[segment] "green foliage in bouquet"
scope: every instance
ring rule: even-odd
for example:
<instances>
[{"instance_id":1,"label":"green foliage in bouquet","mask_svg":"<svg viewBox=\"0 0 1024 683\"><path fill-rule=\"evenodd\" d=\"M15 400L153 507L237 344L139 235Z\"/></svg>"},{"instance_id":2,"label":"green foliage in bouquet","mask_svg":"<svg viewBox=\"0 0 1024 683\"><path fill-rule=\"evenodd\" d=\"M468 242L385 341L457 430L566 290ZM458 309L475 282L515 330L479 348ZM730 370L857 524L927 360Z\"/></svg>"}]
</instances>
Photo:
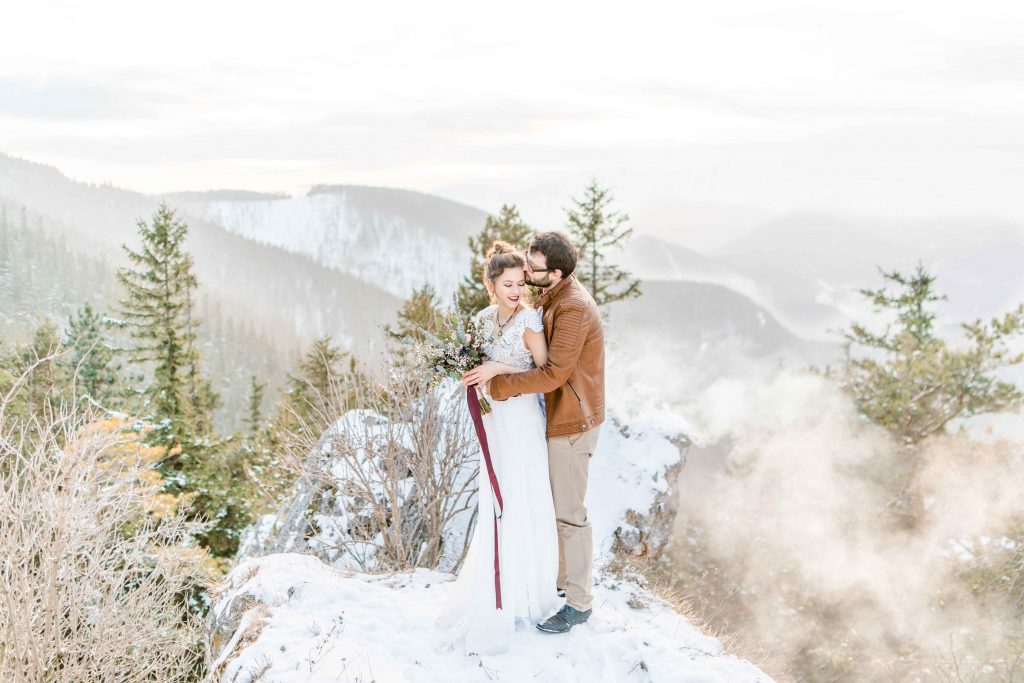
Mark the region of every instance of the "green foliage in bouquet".
<instances>
[{"instance_id":1,"label":"green foliage in bouquet","mask_svg":"<svg viewBox=\"0 0 1024 683\"><path fill-rule=\"evenodd\" d=\"M415 365L424 373L430 382L437 383L447 378L459 380L464 373L482 364L488 358L482 348L489 340L483 329L480 321L463 313L456 298L451 308L440 317L438 324L433 331L421 330L422 341L414 342ZM480 395L481 412L485 414L491 410L486 399Z\"/></svg>"}]
</instances>

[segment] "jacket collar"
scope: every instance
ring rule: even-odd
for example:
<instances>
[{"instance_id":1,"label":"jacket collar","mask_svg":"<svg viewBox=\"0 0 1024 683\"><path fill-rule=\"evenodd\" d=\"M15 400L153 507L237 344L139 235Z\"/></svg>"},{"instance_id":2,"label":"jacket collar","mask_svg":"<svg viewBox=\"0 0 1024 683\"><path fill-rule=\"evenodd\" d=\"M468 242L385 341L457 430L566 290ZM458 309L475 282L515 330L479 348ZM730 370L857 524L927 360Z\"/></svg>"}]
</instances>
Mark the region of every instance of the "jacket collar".
<instances>
[{"instance_id":1,"label":"jacket collar","mask_svg":"<svg viewBox=\"0 0 1024 683\"><path fill-rule=\"evenodd\" d=\"M538 299L535 305L546 309L559 298L568 290L570 282L575 280L575 276L571 274L553 287L547 289Z\"/></svg>"}]
</instances>

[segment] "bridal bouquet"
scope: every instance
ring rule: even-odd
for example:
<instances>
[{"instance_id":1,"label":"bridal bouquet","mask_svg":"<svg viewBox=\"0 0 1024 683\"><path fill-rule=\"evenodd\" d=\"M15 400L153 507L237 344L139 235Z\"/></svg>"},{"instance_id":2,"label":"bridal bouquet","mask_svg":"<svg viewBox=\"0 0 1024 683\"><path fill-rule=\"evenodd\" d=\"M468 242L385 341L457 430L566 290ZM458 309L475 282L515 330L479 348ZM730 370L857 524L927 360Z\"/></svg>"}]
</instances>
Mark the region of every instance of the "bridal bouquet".
<instances>
[{"instance_id":1,"label":"bridal bouquet","mask_svg":"<svg viewBox=\"0 0 1024 683\"><path fill-rule=\"evenodd\" d=\"M467 319L461 315L457 306L453 306L451 310L439 319L436 331L420 330L423 340L415 345L416 364L433 381L438 382L445 378L460 380L463 373L480 365L487 359L482 347L488 340L479 321L471 318ZM487 414L492 409L477 387L481 414Z\"/></svg>"}]
</instances>

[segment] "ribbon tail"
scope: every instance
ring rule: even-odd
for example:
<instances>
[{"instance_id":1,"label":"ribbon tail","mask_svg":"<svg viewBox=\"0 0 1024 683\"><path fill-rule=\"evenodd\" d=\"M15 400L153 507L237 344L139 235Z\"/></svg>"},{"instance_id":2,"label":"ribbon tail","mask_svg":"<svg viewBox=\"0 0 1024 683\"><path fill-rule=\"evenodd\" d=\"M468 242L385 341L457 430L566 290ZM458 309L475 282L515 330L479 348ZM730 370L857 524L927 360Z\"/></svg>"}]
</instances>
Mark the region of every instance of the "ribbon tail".
<instances>
[{"instance_id":1,"label":"ribbon tail","mask_svg":"<svg viewBox=\"0 0 1024 683\"><path fill-rule=\"evenodd\" d=\"M493 494L494 562L494 572L496 609L502 609L500 577L499 536L499 527L498 523L503 511L503 503L497 477L492 463L486 434L483 423L479 399L475 388L471 387L467 391L467 403L481 448L488 477Z\"/></svg>"}]
</instances>

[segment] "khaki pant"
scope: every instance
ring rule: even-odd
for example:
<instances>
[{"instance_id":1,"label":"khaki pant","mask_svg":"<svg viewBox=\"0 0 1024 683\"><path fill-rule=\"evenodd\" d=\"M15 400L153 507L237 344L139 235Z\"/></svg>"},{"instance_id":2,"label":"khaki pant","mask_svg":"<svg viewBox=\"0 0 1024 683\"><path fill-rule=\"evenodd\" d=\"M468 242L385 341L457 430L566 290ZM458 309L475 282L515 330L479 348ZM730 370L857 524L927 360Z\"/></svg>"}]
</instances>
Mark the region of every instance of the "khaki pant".
<instances>
[{"instance_id":1,"label":"khaki pant","mask_svg":"<svg viewBox=\"0 0 1024 683\"><path fill-rule=\"evenodd\" d=\"M600 428L596 427L582 433L548 438L549 475L555 510L559 551L558 586L566 590L567 604L582 612L591 609L593 599L592 588L593 539L585 502L588 479L589 460L597 444Z\"/></svg>"}]
</instances>

